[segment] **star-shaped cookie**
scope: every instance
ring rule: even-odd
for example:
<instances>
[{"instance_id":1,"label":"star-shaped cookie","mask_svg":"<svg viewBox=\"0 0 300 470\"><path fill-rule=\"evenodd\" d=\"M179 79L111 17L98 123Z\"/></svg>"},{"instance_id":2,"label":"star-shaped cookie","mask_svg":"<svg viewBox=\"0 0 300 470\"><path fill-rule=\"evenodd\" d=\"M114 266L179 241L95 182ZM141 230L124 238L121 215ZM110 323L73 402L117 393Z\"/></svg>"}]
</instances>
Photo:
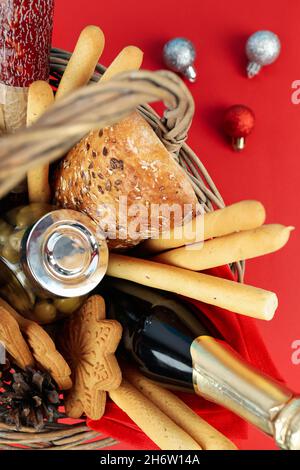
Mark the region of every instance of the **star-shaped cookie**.
<instances>
[{"instance_id":1,"label":"star-shaped cookie","mask_svg":"<svg viewBox=\"0 0 300 470\"><path fill-rule=\"evenodd\" d=\"M84 412L90 418L96 420L101 418L105 410L106 392L118 388L122 379L121 372L114 354L120 341L122 333L122 327L116 320L105 320L105 304L102 297L95 295L87 300L79 310L66 321L60 339L61 350L71 369L73 386L65 396L65 408L67 416L79 419Z\"/></svg>"}]
</instances>

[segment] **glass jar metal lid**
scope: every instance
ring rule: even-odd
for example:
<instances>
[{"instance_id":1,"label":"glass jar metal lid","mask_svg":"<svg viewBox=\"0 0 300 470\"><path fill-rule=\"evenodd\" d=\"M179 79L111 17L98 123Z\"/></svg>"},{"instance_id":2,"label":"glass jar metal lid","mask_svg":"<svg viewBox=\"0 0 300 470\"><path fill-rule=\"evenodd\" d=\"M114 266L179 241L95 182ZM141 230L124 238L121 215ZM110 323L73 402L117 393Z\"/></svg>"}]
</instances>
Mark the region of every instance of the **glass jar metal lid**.
<instances>
[{"instance_id":1,"label":"glass jar metal lid","mask_svg":"<svg viewBox=\"0 0 300 470\"><path fill-rule=\"evenodd\" d=\"M21 261L24 272L34 284L36 289L47 293L51 296L74 297L86 294L99 284L106 272L108 263L108 250L106 240L104 235L87 215L69 209L60 209L49 213L37 221L25 235L22 241L21 252Z\"/></svg>"}]
</instances>

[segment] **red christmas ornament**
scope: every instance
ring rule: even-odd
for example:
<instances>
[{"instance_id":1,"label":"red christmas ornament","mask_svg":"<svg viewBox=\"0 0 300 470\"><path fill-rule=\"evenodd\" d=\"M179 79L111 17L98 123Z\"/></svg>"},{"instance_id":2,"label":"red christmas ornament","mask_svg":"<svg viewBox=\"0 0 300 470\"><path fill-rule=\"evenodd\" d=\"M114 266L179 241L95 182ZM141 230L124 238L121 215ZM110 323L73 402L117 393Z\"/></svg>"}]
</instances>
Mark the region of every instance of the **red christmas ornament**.
<instances>
[{"instance_id":1,"label":"red christmas ornament","mask_svg":"<svg viewBox=\"0 0 300 470\"><path fill-rule=\"evenodd\" d=\"M242 105L233 105L225 111L224 122L224 130L227 135L232 138L232 145L235 150L239 151L243 149L245 145L245 139L251 132L254 126L255 122L255 117L253 111L249 107Z\"/></svg>"}]
</instances>

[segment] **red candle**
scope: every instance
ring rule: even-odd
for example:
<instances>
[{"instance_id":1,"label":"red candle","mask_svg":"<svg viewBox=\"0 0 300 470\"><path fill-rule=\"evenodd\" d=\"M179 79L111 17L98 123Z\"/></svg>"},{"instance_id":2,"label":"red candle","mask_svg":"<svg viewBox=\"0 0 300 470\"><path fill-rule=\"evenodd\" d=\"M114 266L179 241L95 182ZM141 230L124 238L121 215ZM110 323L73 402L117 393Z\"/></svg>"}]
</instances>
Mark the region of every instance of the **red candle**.
<instances>
[{"instance_id":1,"label":"red candle","mask_svg":"<svg viewBox=\"0 0 300 470\"><path fill-rule=\"evenodd\" d=\"M49 74L49 53L51 45L51 41L53 22L53 18L54 0L0 0L0 82L13 87L28 87L33 81L40 80L48 80Z\"/></svg>"}]
</instances>

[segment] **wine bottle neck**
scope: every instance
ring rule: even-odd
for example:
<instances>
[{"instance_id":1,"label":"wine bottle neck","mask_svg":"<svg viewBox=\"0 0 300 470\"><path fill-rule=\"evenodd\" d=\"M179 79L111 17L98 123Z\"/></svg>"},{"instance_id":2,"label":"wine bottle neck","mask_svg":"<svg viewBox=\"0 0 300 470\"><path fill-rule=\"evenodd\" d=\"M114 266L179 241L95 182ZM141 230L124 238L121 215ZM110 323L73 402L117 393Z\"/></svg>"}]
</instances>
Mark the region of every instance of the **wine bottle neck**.
<instances>
[{"instance_id":1,"label":"wine bottle neck","mask_svg":"<svg viewBox=\"0 0 300 470\"><path fill-rule=\"evenodd\" d=\"M294 398L293 393L286 387L258 371L253 367L242 360L239 355L225 343L208 336L200 336L194 340L191 346L191 353L193 365L193 380L195 392L207 399L227 408L258 427L266 433L273 436L280 447L290 449L300 449L300 403L300 399Z\"/></svg>"}]
</instances>

